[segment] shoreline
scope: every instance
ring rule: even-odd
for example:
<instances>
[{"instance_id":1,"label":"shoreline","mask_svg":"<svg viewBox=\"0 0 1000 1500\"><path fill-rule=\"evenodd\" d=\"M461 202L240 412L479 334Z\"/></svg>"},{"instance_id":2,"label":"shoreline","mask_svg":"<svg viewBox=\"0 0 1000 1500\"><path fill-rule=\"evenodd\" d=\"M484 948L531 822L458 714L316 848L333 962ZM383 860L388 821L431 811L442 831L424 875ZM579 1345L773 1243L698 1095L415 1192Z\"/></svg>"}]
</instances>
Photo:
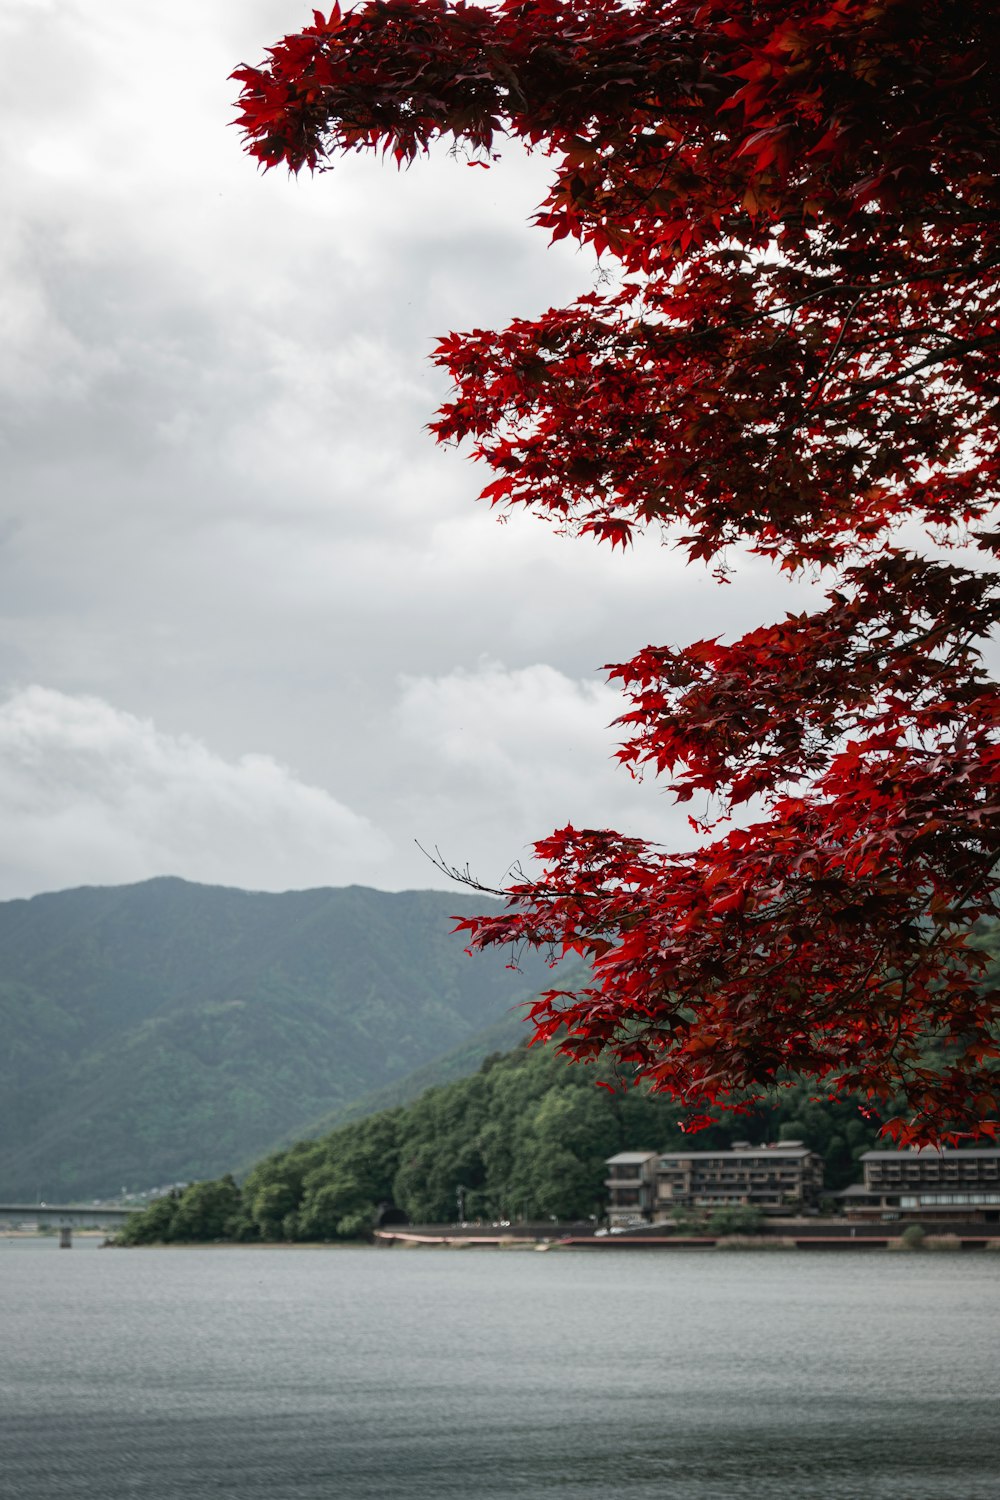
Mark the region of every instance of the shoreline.
<instances>
[{"instance_id":1,"label":"shoreline","mask_svg":"<svg viewBox=\"0 0 1000 1500\"><path fill-rule=\"evenodd\" d=\"M748 1253L856 1251L915 1254L926 1253L1000 1251L1000 1237L941 1234L929 1234L916 1246L897 1236L838 1237L777 1235L697 1237L664 1236L626 1237L575 1237L541 1238L510 1236L469 1236L454 1232L410 1234L403 1230L375 1231L372 1239L329 1241L238 1241L232 1240L161 1242L121 1246L106 1237L98 1248L129 1250L231 1250L301 1252L350 1250L401 1250L464 1251L478 1249L486 1251L546 1253L573 1250L599 1251L608 1249ZM52 1236L37 1236L28 1231L0 1232L0 1240L49 1240ZM102 1231L93 1231L81 1237L98 1239Z\"/></svg>"},{"instance_id":2,"label":"shoreline","mask_svg":"<svg viewBox=\"0 0 1000 1500\"><path fill-rule=\"evenodd\" d=\"M475 1248L508 1251L608 1250L727 1251L771 1252L784 1251L866 1251L887 1250L891 1252L1000 1251L1000 1234L992 1224L923 1224L923 1237L915 1244L905 1238L906 1225L852 1227L839 1219L826 1222L785 1222L755 1234L701 1235L657 1233L654 1225L619 1234L596 1234L576 1226L553 1226L549 1233L537 1226L419 1225L375 1229L370 1237L348 1240L197 1240L131 1245L119 1245L105 1227L73 1228L73 1239L111 1249L231 1249L301 1251L352 1249L406 1249L467 1250ZM0 1242L58 1241L58 1234L14 1227L0 1229Z\"/></svg>"},{"instance_id":3,"label":"shoreline","mask_svg":"<svg viewBox=\"0 0 1000 1500\"><path fill-rule=\"evenodd\" d=\"M734 1252L819 1251L887 1251L905 1253L984 1250L1000 1251L1000 1237L992 1235L927 1234L919 1245L908 1244L901 1235L832 1236L812 1235L751 1235L689 1236L657 1235L600 1237L569 1236L547 1239L512 1236L468 1236L453 1231L437 1235L396 1230L376 1230L374 1234L376 1246L406 1249L429 1248L456 1250L480 1247L490 1249L547 1251L573 1249L717 1250Z\"/></svg>"}]
</instances>

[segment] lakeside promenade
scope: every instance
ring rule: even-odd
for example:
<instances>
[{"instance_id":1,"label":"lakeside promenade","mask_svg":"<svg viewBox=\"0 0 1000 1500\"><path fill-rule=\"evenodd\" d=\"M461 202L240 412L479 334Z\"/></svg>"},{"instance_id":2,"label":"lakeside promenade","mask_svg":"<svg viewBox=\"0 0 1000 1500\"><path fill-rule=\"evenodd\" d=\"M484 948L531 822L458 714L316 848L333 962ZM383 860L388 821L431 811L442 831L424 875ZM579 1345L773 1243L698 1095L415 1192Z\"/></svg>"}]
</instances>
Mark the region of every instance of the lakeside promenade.
<instances>
[{"instance_id":1,"label":"lakeside promenade","mask_svg":"<svg viewBox=\"0 0 1000 1500\"><path fill-rule=\"evenodd\" d=\"M595 1250L610 1248L651 1249L812 1249L863 1250L907 1248L903 1236L908 1223L850 1223L843 1219L773 1218L751 1234L676 1234L664 1231L663 1225L646 1225L610 1234L588 1224L515 1224L395 1225L374 1231L375 1243L385 1247L425 1246L447 1248L583 1248ZM925 1237L922 1245L929 1250L1000 1250L1000 1234L987 1232L983 1223L921 1222Z\"/></svg>"}]
</instances>

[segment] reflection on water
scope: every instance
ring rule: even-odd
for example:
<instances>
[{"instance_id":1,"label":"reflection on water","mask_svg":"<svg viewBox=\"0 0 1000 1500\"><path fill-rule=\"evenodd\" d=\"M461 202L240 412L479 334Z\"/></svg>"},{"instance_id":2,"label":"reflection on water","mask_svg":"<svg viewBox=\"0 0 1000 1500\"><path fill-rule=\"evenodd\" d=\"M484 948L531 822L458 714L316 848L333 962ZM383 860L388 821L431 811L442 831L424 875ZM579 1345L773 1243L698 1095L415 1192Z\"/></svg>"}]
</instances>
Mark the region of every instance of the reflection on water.
<instances>
[{"instance_id":1,"label":"reflection on water","mask_svg":"<svg viewBox=\"0 0 1000 1500\"><path fill-rule=\"evenodd\" d=\"M392 1500L396 1497L626 1497L630 1500L940 1500L994 1500L1000 1493L997 1348L1000 1254L637 1252L615 1248L537 1254L478 1251L231 1248L97 1251L94 1243L0 1241L0 1473L8 1500L141 1496L146 1500L265 1496L278 1500Z\"/></svg>"}]
</instances>

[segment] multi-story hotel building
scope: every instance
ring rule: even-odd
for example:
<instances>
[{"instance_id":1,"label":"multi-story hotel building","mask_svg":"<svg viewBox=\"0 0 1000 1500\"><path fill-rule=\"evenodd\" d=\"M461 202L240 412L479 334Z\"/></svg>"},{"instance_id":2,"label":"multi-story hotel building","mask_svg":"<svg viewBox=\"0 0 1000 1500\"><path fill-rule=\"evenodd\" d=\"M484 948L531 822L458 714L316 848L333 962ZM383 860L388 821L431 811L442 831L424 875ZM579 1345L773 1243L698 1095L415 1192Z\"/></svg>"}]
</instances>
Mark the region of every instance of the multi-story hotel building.
<instances>
[{"instance_id":1,"label":"multi-story hotel building","mask_svg":"<svg viewBox=\"0 0 1000 1500\"><path fill-rule=\"evenodd\" d=\"M607 1160L608 1176L605 1181L609 1196L609 1220L612 1227L641 1222L652 1222L656 1201L656 1171L658 1155L655 1151L622 1151Z\"/></svg>"},{"instance_id":2,"label":"multi-story hotel building","mask_svg":"<svg viewBox=\"0 0 1000 1500\"><path fill-rule=\"evenodd\" d=\"M1000 1223L1000 1148L962 1149L925 1149L870 1151L861 1157L865 1181L838 1195L848 1215L859 1218L920 1218L976 1220Z\"/></svg>"},{"instance_id":3,"label":"multi-story hotel building","mask_svg":"<svg viewBox=\"0 0 1000 1500\"><path fill-rule=\"evenodd\" d=\"M667 1218L673 1208L713 1208L733 1206L756 1206L769 1213L794 1212L817 1207L823 1187L823 1159L796 1140L754 1147L740 1141L728 1150L660 1153L657 1166L657 1217Z\"/></svg>"},{"instance_id":4,"label":"multi-story hotel building","mask_svg":"<svg viewBox=\"0 0 1000 1500\"><path fill-rule=\"evenodd\" d=\"M608 1160L609 1219L612 1225L640 1222L665 1222L671 1220L673 1210L749 1206L773 1213L795 1213L816 1208L823 1189L823 1164L821 1158L796 1140L755 1147L741 1142L726 1150L655 1153L647 1151L623 1152Z\"/></svg>"},{"instance_id":5,"label":"multi-story hotel building","mask_svg":"<svg viewBox=\"0 0 1000 1500\"><path fill-rule=\"evenodd\" d=\"M643 1150L621 1152L608 1160L609 1219L612 1225L669 1222L674 1210L750 1206L775 1214L815 1210L823 1193L823 1160L800 1142L788 1141L756 1147L738 1142L729 1150L661 1152ZM861 1156L864 1180L834 1195L849 1217L860 1219L920 1219L1000 1222L1000 1148L940 1149L924 1148L912 1150L872 1150Z\"/></svg>"}]
</instances>

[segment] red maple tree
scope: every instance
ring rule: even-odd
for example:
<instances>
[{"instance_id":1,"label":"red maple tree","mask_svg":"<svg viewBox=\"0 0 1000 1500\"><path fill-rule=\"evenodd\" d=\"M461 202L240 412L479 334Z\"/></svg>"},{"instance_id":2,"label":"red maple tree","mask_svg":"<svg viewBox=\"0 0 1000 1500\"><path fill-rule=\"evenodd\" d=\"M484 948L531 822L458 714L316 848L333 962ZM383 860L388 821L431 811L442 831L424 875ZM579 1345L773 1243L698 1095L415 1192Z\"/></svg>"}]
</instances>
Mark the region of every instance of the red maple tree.
<instances>
[{"instance_id":1,"label":"red maple tree","mask_svg":"<svg viewBox=\"0 0 1000 1500\"><path fill-rule=\"evenodd\" d=\"M731 544L828 579L827 607L759 628L736 641L649 648L610 670L629 700L621 760L664 778L680 801L703 795L715 813L696 822L703 846L680 854L605 829L563 828L536 845L542 873L511 886L505 913L465 923L476 945L529 942L588 957L593 978L579 991L546 993L531 1012L536 1031L576 1058L608 1055L685 1103L695 1125L711 1107L746 1107L792 1074L869 1100L901 1143L997 1134L997 1003L974 932L997 915L1000 693L984 671L979 645L997 621L1000 226L1000 7L986 0L518 0L481 6L435 0L377 0L315 21L236 73L247 147L265 166L323 169L337 152L379 149L405 164L446 135L487 162L498 134L516 136L551 159L553 184L536 220L555 239L573 235L616 270L602 288L533 320L445 337L435 353L455 387L433 426L440 440L466 439L495 474L483 493L498 507L521 506L615 546L651 525L691 556L719 564ZM726 821L753 798L749 827Z\"/></svg>"}]
</instances>

